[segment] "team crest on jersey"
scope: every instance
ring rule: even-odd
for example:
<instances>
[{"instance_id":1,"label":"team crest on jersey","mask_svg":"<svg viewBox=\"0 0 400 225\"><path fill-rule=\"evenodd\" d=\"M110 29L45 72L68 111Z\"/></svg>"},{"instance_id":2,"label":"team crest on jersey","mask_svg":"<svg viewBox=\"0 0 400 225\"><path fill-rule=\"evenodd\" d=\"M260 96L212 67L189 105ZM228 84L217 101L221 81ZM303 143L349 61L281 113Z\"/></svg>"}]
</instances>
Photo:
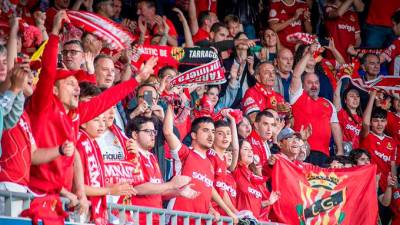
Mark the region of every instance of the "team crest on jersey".
<instances>
[{"instance_id":1,"label":"team crest on jersey","mask_svg":"<svg viewBox=\"0 0 400 225\"><path fill-rule=\"evenodd\" d=\"M271 17L275 17L277 14L276 10L272 9L271 8L269 15Z\"/></svg>"},{"instance_id":2,"label":"team crest on jersey","mask_svg":"<svg viewBox=\"0 0 400 225\"><path fill-rule=\"evenodd\" d=\"M280 13L283 14L287 13L286 12L286 11L282 9Z\"/></svg>"},{"instance_id":3,"label":"team crest on jersey","mask_svg":"<svg viewBox=\"0 0 400 225\"><path fill-rule=\"evenodd\" d=\"M273 96L270 98L270 102L272 106L276 106L277 105L277 101L275 96Z\"/></svg>"},{"instance_id":4,"label":"team crest on jersey","mask_svg":"<svg viewBox=\"0 0 400 225\"><path fill-rule=\"evenodd\" d=\"M308 183L307 185L300 181L299 183L301 195L302 203L296 205L296 210L300 221L300 225L334 224L341 224L345 218L345 214L342 209L346 201L346 188L340 189L336 189L336 186L344 180L348 176L339 177L334 173L325 174L323 171L318 174L312 172L306 176Z\"/></svg>"},{"instance_id":5,"label":"team crest on jersey","mask_svg":"<svg viewBox=\"0 0 400 225\"><path fill-rule=\"evenodd\" d=\"M393 150L393 148L390 142L387 144L387 149L392 150Z\"/></svg>"},{"instance_id":6,"label":"team crest on jersey","mask_svg":"<svg viewBox=\"0 0 400 225\"><path fill-rule=\"evenodd\" d=\"M324 107L329 107L329 103L325 102L323 103Z\"/></svg>"}]
</instances>

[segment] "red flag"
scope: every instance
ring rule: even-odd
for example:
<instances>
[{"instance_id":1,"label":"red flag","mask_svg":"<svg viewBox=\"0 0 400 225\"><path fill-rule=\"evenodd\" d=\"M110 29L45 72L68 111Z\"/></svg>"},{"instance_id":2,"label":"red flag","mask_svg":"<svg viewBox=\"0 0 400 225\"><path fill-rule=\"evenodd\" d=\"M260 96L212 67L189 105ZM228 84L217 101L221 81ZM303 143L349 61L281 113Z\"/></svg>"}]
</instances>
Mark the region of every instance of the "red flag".
<instances>
[{"instance_id":1,"label":"red flag","mask_svg":"<svg viewBox=\"0 0 400 225\"><path fill-rule=\"evenodd\" d=\"M371 165L351 168L337 169L327 169L314 166L310 164L296 164L279 156L272 171L272 189L282 192L279 200L272 206L279 222L295 225L337 224L342 225L376 225L378 216L377 190L375 181L376 165Z\"/></svg>"}]
</instances>

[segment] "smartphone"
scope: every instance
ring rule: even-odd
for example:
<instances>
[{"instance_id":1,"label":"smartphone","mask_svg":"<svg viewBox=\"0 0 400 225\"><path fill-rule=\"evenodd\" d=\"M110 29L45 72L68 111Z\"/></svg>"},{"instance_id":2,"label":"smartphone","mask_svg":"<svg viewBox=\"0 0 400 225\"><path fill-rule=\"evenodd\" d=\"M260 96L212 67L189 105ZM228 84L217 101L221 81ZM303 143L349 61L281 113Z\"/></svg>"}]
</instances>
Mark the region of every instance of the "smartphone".
<instances>
[{"instance_id":1,"label":"smartphone","mask_svg":"<svg viewBox=\"0 0 400 225\"><path fill-rule=\"evenodd\" d=\"M322 45L320 46L329 46L329 39L325 38L318 38L318 42Z\"/></svg>"},{"instance_id":2,"label":"smartphone","mask_svg":"<svg viewBox=\"0 0 400 225\"><path fill-rule=\"evenodd\" d=\"M151 106L152 108L153 102L153 95L152 97L153 92L151 91L145 91L143 97L146 102L150 108Z\"/></svg>"},{"instance_id":3,"label":"smartphone","mask_svg":"<svg viewBox=\"0 0 400 225\"><path fill-rule=\"evenodd\" d=\"M252 56L253 55L261 51L262 47L263 46L257 45L256 46L249 48L249 52Z\"/></svg>"}]
</instances>

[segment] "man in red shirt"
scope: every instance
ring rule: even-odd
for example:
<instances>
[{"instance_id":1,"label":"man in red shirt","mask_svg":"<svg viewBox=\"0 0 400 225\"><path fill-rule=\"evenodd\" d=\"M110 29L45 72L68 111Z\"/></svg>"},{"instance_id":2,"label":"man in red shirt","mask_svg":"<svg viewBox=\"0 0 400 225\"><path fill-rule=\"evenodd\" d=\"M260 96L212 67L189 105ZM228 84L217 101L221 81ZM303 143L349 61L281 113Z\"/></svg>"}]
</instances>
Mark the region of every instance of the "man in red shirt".
<instances>
[{"instance_id":1,"label":"man in red shirt","mask_svg":"<svg viewBox=\"0 0 400 225\"><path fill-rule=\"evenodd\" d=\"M250 134L247 138L247 140L251 145L253 150L254 158L254 163L257 168L257 175L261 176L262 172L261 171L263 166L271 155L271 151L269 146L269 142L271 141L276 124L274 116L271 112L266 111L262 111L257 114L254 124L254 128Z\"/></svg>"},{"instance_id":2,"label":"man in red shirt","mask_svg":"<svg viewBox=\"0 0 400 225\"><path fill-rule=\"evenodd\" d=\"M387 185L387 178L390 172L391 172L393 176L397 176L397 172L395 163L396 159L396 142L390 137L385 135L384 132L387 125L387 114L385 110L378 108L373 109L376 96L377 92L375 90L370 93L370 98L367 106L364 112L363 118L363 122L361 131L360 136L360 147L366 149L371 155L371 162L377 164L377 172L381 173L381 177L379 181L380 188L385 192Z\"/></svg>"},{"instance_id":3,"label":"man in red shirt","mask_svg":"<svg viewBox=\"0 0 400 225\"><path fill-rule=\"evenodd\" d=\"M400 53L400 10L399 10L394 13L392 17L393 31L397 37L392 43L380 56L380 61L381 63L386 61L390 63L389 73L392 75L400 75L400 57L399 59Z\"/></svg>"},{"instance_id":4,"label":"man in red shirt","mask_svg":"<svg viewBox=\"0 0 400 225\"><path fill-rule=\"evenodd\" d=\"M275 69L272 63L268 62L263 62L257 66L255 70L255 77L257 81L256 85L252 87L247 90L242 101L243 110L246 115L248 115L252 122L255 119L257 112L263 111L265 109L272 109L277 110L279 104L281 107L282 105L288 108L289 106L285 104L284 99L281 95L273 90L275 83L276 78Z\"/></svg>"},{"instance_id":5,"label":"man in red shirt","mask_svg":"<svg viewBox=\"0 0 400 225\"><path fill-rule=\"evenodd\" d=\"M207 40L209 40L209 35L211 28L214 23L218 22L218 18L217 18L216 14L209 11L202 11L198 16L197 22L199 27L198 30L195 35L193 35L192 39L194 44L195 44L200 41Z\"/></svg>"},{"instance_id":6,"label":"man in red shirt","mask_svg":"<svg viewBox=\"0 0 400 225\"><path fill-rule=\"evenodd\" d=\"M194 148L189 148L181 143L178 137L173 132L173 106L169 103L165 117L163 129L164 135L171 150L171 154L176 161L175 164L175 169L178 174L186 175L192 177L193 189L201 194L198 197L193 199L187 199L180 197L178 197L170 202L169 208L175 210L207 214L209 213L215 216L219 214L211 207L211 201L212 199L230 216L237 222L237 218L226 205L213 187L214 179L214 171L211 162L207 157L206 153L212 146L214 142L214 134L215 130L214 125L214 121L208 117L200 117L194 120L191 127L192 147Z\"/></svg>"},{"instance_id":7,"label":"man in red shirt","mask_svg":"<svg viewBox=\"0 0 400 225\"><path fill-rule=\"evenodd\" d=\"M151 39L162 30L163 26L163 18L159 15L156 14L156 3L152 0L141 0L137 2L137 14L139 17L138 23L140 23L140 17L144 19L145 23L147 23L147 29L145 35L145 43L150 44ZM168 37L167 44L171 46L178 46L177 37L177 33L175 28L172 22L168 19L166 19L166 22L169 27Z\"/></svg>"},{"instance_id":8,"label":"man in red shirt","mask_svg":"<svg viewBox=\"0 0 400 225\"><path fill-rule=\"evenodd\" d=\"M72 143L65 143L58 147L42 149L36 147L36 143L31 131L30 121L27 113L24 111L17 123L13 128L4 131L1 141L3 151L0 160L0 190L5 190L25 193L29 192L28 186L30 178L30 166L42 164L50 162L60 156L61 154L72 155L73 151L73 147ZM29 73L26 79L20 80L19 84L13 83L11 89L18 93L15 101L24 101L24 99L31 96L33 92L32 84L33 74ZM11 216L18 216L21 212L23 208L23 201L12 201L12 209Z\"/></svg>"},{"instance_id":9,"label":"man in red shirt","mask_svg":"<svg viewBox=\"0 0 400 225\"><path fill-rule=\"evenodd\" d=\"M42 57L43 66L41 72L41 77L38 83L35 91L27 108L27 111L31 121L32 129L38 147L45 148L59 146L66 141L76 143L79 125L88 121L100 114L126 96L137 86L139 81L146 80L157 60L156 58L150 59L144 70L133 79L122 83L108 90L86 102L78 103L78 99L80 90L78 84L74 71L60 70L56 70L59 39L58 35L61 29L63 20L69 21L65 11L59 11L55 18L54 25ZM29 186L31 190L38 193L57 194L62 190L71 191L74 178L75 189L79 199L81 200L81 206L86 207L86 198L83 188L83 178L82 167L79 154L73 154L73 157L61 156L49 163L31 168L31 178Z\"/></svg>"},{"instance_id":10,"label":"man in red shirt","mask_svg":"<svg viewBox=\"0 0 400 225\"><path fill-rule=\"evenodd\" d=\"M311 149L309 157L309 161L314 164L321 166L325 164L330 154L329 147L332 132L337 151L336 155L343 155L342 134L337 115L336 109L330 101L324 98L318 96L320 89L320 83L318 77L315 73L306 73L303 75L308 62L312 57L314 50L313 51L314 46L310 46L303 57L295 67L292 80L290 87L290 99L292 106L292 110L294 118L294 124L293 128L295 131L299 131L303 128L311 125L312 129L312 133L308 140Z\"/></svg>"},{"instance_id":11,"label":"man in red shirt","mask_svg":"<svg viewBox=\"0 0 400 225\"><path fill-rule=\"evenodd\" d=\"M281 43L288 48L294 51L295 44L287 41L286 37L291 34L298 32L304 32L311 33L312 31L309 8L305 2L298 0L273 0L271 4L271 9L269 15L269 24L272 29L277 32Z\"/></svg>"},{"instance_id":12,"label":"man in red shirt","mask_svg":"<svg viewBox=\"0 0 400 225\"><path fill-rule=\"evenodd\" d=\"M197 197L198 193L191 188L192 185L187 185L191 178L186 176L176 176L169 182L164 182L159 165L158 164L156 156L151 152L155 145L155 138L157 135L157 131L154 126L154 123L150 117L138 116L131 121L129 125L129 129L132 135L132 139L136 146L137 155L139 158L140 167L144 179L133 184L138 191L137 196L131 196L129 200L132 205L136 205L155 208L162 208L162 202L163 198L170 198L176 196L192 199ZM139 224L146 224L146 214L140 214L139 220ZM152 224L159 224L158 216L154 215L153 218Z\"/></svg>"},{"instance_id":13,"label":"man in red shirt","mask_svg":"<svg viewBox=\"0 0 400 225\"><path fill-rule=\"evenodd\" d=\"M366 34L366 38L364 42L364 45L369 48L380 48L385 47L386 42L391 41L392 37L392 32L391 28L393 24L392 25L391 17L396 10L400 8L400 1L394 0L388 0L384 2L377 0L371 0L370 2L367 20L366 21L366 28L365 32Z\"/></svg>"}]
</instances>

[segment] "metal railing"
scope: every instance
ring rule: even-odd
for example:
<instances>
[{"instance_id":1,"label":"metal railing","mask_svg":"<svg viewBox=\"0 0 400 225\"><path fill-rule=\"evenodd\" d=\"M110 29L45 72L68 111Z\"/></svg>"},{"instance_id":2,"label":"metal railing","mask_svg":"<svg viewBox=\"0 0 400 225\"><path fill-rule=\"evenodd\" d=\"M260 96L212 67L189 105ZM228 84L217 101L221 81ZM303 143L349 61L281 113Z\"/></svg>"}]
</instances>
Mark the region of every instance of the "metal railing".
<instances>
[{"instance_id":1,"label":"metal railing","mask_svg":"<svg viewBox=\"0 0 400 225\"><path fill-rule=\"evenodd\" d=\"M182 218L184 225L189 225L191 220L194 220L196 225L200 225L205 223L207 225L212 225L214 221L213 222L214 217L210 216L212 215L187 212L164 209L143 207L137 206L133 206L114 204L109 204L108 207L109 214L111 215L111 211L117 210L119 213L119 224L126 224L126 212L130 212L132 216L134 223L132 224L137 225L139 220L139 213L146 213L146 225L153 225L153 215L159 215L159 224L162 225L169 224L173 225L177 225L178 218ZM12 202L18 200L23 200L23 208L25 209L29 208L30 203L34 196L28 193L24 193L12 192L0 190L0 197L5 197L5 215L1 215L0 214L0 220L5 218L11 216ZM225 217L221 216L219 221L215 224L220 225L233 225L233 220L229 217ZM64 210L69 202L69 200L65 198L61 198L63 204ZM283 224L271 222L266 223L259 223L262 225L283 225ZM80 224L79 222L77 223L67 223L70 224ZM1 217L2 216L7 216L5 217ZM25 218L22 220L26 220Z\"/></svg>"}]
</instances>

